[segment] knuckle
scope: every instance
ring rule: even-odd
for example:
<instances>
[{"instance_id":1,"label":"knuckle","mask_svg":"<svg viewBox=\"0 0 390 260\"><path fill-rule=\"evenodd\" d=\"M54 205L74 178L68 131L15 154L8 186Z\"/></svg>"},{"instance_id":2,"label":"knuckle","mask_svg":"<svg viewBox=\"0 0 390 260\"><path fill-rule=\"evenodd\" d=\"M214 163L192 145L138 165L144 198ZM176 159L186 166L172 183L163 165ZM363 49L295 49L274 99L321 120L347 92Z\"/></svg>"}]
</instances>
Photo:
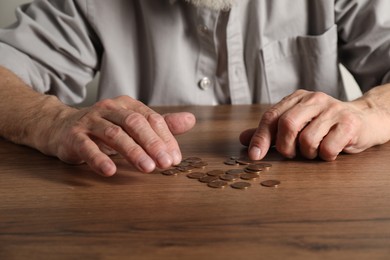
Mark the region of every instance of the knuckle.
<instances>
[{"instance_id":1,"label":"knuckle","mask_svg":"<svg viewBox=\"0 0 390 260\"><path fill-rule=\"evenodd\" d=\"M276 121L279 117L280 115L279 111L275 108L272 108L268 110L263 114L261 121L261 123L266 125L270 125Z\"/></svg>"},{"instance_id":2,"label":"knuckle","mask_svg":"<svg viewBox=\"0 0 390 260\"><path fill-rule=\"evenodd\" d=\"M156 153L166 149L166 145L164 143L157 139L152 139L145 144L145 149L151 153Z\"/></svg>"},{"instance_id":3,"label":"knuckle","mask_svg":"<svg viewBox=\"0 0 390 260\"><path fill-rule=\"evenodd\" d=\"M139 161L137 160L142 157L144 153L145 153L143 149L137 145L136 145L128 147L124 152L123 155L124 156L129 160L133 162Z\"/></svg>"},{"instance_id":4,"label":"knuckle","mask_svg":"<svg viewBox=\"0 0 390 260\"><path fill-rule=\"evenodd\" d=\"M309 93L310 93L310 91L303 89L299 89L295 91L294 91L293 95L303 95Z\"/></svg>"},{"instance_id":5,"label":"knuckle","mask_svg":"<svg viewBox=\"0 0 390 260\"><path fill-rule=\"evenodd\" d=\"M299 127L298 123L294 118L287 114L286 114L282 116L279 121L279 127L283 129L297 131Z\"/></svg>"},{"instance_id":6,"label":"knuckle","mask_svg":"<svg viewBox=\"0 0 390 260\"><path fill-rule=\"evenodd\" d=\"M147 119L149 123L153 126L161 127L165 125L166 123L165 124L165 120L162 115L155 113L153 113L149 115Z\"/></svg>"},{"instance_id":7,"label":"knuckle","mask_svg":"<svg viewBox=\"0 0 390 260\"><path fill-rule=\"evenodd\" d=\"M122 128L116 125L111 125L113 126L108 126L104 131L104 135L107 139L112 140L118 139L122 133Z\"/></svg>"},{"instance_id":8,"label":"knuckle","mask_svg":"<svg viewBox=\"0 0 390 260\"><path fill-rule=\"evenodd\" d=\"M128 114L130 115L125 116L124 121L124 125L132 127L142 125L146 123L146 119L142 114L134 112L135 113Z\"/></svg>"},{"instance_id":9,"label":"knuckle","mask_svg":"<svg viewBox=\"0 0 390 260\"><path fill-rule=\"evenodd\" d=\"M328 99L329 97L328 95L322 92L312 92L311 97L312 101L315 102L323 102L323 101Z\"/></svg>"},{"instance_id":10,"label":"knuckle","mask_svg":"<svg viewBox=\"0 0 390 260\"><path fill-rule=\"evenodd\" d=\"M94 107L105 109L106 109L110 110L115 108L117 106L115 101L111 99L106 99L99 101L96 103L95 103Z\"/></svg>"}]
</instances>

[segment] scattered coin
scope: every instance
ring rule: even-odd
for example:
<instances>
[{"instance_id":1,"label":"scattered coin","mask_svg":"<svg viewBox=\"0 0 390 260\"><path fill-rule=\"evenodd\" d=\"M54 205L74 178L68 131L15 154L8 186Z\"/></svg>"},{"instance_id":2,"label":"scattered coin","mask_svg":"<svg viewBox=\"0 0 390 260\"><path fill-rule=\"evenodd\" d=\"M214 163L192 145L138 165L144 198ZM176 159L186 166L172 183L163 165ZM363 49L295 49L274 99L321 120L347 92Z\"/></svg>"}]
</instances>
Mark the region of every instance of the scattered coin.
<instances>
[{"instance_id":1,"label":"scattered coin","mask_svg":"<svg viewBox=\"0 0 390 260\"><path fill-rule=\"evenodd\" d=\"M246 182L237 182L235 183L234 183L230 185L232 188L239 189L248 189L251 185L250 183Z\"/></svg>"},{"instance_id":2,"label":"scattered coin","mask_svg":"<svg viewBox=\"0 0 390 260\"><path fill-rule=\"evenodd\" d=\"M281 182L277 180L267 180L262 182L261 181L261 185L267 187L278 187L276 186L280 185Z\"/></svg>"},{"instance_id":3,"label":"scattered coin","mask_svg":"<svg viewBox=\"0 0 390 260\"><path fill-rule=\"evenodd\" d=\"M177 169L167 169L169 170L165 170L161 172L163 175L170 176L174 176L179 174L177 173L181 172Z\"/></svg>"},{"instance_id":4,"label":"scattered coin","mask_svg":"<svg viewBox=\"0 0 390 260\"><path fill-rule=\"evenodd\" d=\"M212 176L219 176L224 174L224 171L220 170L214 170L207 172L207 175Z\"/></svg>"},{"instance_id":5,"label":"scattered coin","mask_svg":"<svg viewBox=\"0 0 390 260\"><path fill-rule=\"evenodd\" d=\"M213 188L224 188L229 184L225 181L219 180L215 180L208 183L209 188L210 187Z\"/></svg>"},{"instance_id":6,"label":"scattered coin","mask_svg":"<svg viewBox=\"0 0 390 260\"><path fill-rule=\"evenodd\" d=\"M238 165L237 161L234 159L228 159L224 161L224 164L232 166L237 165Z\"/></svg>"},{"instance_id":7,"label":"scattered coin","mask_svg":"<svg viewBox=\"0 0 390 260\"><path fill-rule=\"evenodd\" d=\"M215 176L210 176L206 175L200 178L199 179L200 182L204 183L208 183L219 179L219 177Z\"/></svg>"},{"instance_id":8,"label":"scattered coin","mask_svg":"<svg viewBox=\"0 0 390 260\"><path fill-rule=\"evenodd\" d=\"M264 170L264 166L261 164L249 164L246 168L247 170L255 172L259 172L263 170Z\"/></svg>"},{"instance_id":9,"label":"scattered coin","mask_svg":"<svg viewBox=\"0 0 390 260\"><path fill-rule=\"evenodd\" d=\"M193 179L199 179L205 176L206 174L202 172L194 172L187 174L187 177Z\"/></svg>"},{"instance_id":10,"label":"scattered coin","mask_svg":"<svg viewBox=\"0 0 390 260\"><path fill-rule=\"evenodd\" d=\"M205 168L208 164L209 163L202 161L198 161L200 162L196 162L190 163L191 166L195 168Z\"/></svg>"},{"instance_id":11,"label":"scattered coin","mask_svg":"<svg viewBox=\"0 0 390 260\"><path fill-rule=\"evenodd\" d=\"M261 165L264 169L269 170L272 166L272 164L268 163L256 163L257 165Z\"/></svg>"},{"instance_id":12,"label":"scattered coin","mask_svg":"<svg viewBox=\"0 0 390 260\"><path fill-rule=\"evenodd\" d=\"M226 174L219 176L220 179L226 181L230 181L228 182L234 181L240 178L240 175L236 174Z\"/></svg>"},{"instance_id":13,"label":"scattered coin","mask_svg":"<svg viewBox=\"0 0 390 260\"><path fill-rule=\"evenodd\" d=\"M181 161L178 165L175 165L175 167L186 167L190 166L190 162L185 161Z\"/></svg>"},{"instance_id":14,"label":"scattered coin","mask_svg":"<svg viewBox=\"0 0 390 260\"><path fill-rule=\"evenodd\" d=\"M245 173L244 175L243 173L240 177L241 179L246 180L254 180L258 178L259 176L258 174L252 173Z\"/></svg>"},{"instance_id":15,"label":"scattered coin","mask_svg":"<svg viewBox=\"0 0 390 260\"><path fill-rule=\"evenodd\" d=\"M228 170L224 173L229 174L240 174L244 173L244 170L242 169L232 169Z\"/></svg>"},{"instance_id":16,"label":"scattered coin","mask_svg":"<svg viewBox=\"0 0 390 260\"><path fill-rule=\"evenodd\" d=\"M190 172L195 168L191 166L179 166L181 167L177 167L175 168L181 172Z\"/></svg>"}]
</instances>

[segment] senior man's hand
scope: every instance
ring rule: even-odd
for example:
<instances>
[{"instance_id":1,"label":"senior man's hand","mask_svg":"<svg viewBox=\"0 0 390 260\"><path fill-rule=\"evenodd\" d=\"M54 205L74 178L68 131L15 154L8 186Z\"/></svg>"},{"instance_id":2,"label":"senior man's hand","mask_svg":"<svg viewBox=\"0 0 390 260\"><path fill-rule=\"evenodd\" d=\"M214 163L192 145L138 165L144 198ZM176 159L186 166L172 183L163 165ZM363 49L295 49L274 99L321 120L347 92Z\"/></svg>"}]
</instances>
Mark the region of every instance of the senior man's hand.
<instances>
[{"instance_id":1,"label":"senior man's hand","mask_svg":"<svg viewBox=\"0 0 390 260\"><path fill-rule=\"evenodd\" d=\"M74 164L85 162L95 171L105 176L112 176L116 171L116 166L108 155L117 152L139 170L143 172L152 172L156 167L167 168L179 163L182 158L180 149L174 135L181 134L191 129L195 123L195 117L191 114L186 112L160 115L142 103L127 96L122 96L117 98L103 100L88 108L82 109L70 109L61 113L50 129L49 136L49 144L41 150L47 154L54 155L66 162Z\"/></svg>"},{"instance_id":2,"label":"senior man's hand","mask_svg":"<svg viewBox=\"0 0 390 260\"><path fill-rule=\"evenodd\" d=\"M323 93L299 90L288 96L264 113L257 128L244 131L239 137L242 144L249 146L249 157L254 160L260 160L266 155L271 145L275 145L276 149L285 157L292 158L296 156L298 150L306 158L313 159L319 157L327 161L335 160L340 152L357 153L378 144L382 144L390 140L390 84L374 88L357 100L350 102L342 102Z\"/></svg>"}]
</instances>

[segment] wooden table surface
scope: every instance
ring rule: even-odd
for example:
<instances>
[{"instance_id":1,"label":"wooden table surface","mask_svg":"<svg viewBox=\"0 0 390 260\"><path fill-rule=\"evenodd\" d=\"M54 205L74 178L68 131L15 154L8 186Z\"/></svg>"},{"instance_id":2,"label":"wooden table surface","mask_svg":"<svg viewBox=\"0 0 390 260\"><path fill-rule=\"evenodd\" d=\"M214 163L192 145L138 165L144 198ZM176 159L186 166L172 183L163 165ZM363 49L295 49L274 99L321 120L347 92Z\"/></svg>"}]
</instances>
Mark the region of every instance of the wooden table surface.
<instances>
[{"instance_id":1,"label":"wooden table surface","mask_svg":"<svg viewBox=\"0 0 390 260\"><path fill-rule=\"evenodd\" d=\"M185 174L177 176L165 176L159 173L143 174L136 171L119 157L114 157L119 169L115 177L105 178L93 174L86 165L75 166L67 165L54 158L49 158L29 148L18 146L0 139L0 259L390 259L390 144L375 147L356 155L340 155L336 162L311 161L300 158L292 160L284 159L273 150L264 160L273 164L271 169L261 174L260 179L251 182L252 186L247 190L236 190L232 188L214 189L195 180L187 178ZM162 108L157 110L163 112L178 110L194 112L198 120L196 127L190 132L178 138L184 157L197 156L210 163L205 170L239 168L224 165L223 161L232 155L238 156L246 152L238 141L239 132L247 128L256 126L263 110L262 106L219 106L215 107L196 107ZM276 179L282 181L278 188L266 188L259 185L261 180Z\"/></svg>"}]
</instances>

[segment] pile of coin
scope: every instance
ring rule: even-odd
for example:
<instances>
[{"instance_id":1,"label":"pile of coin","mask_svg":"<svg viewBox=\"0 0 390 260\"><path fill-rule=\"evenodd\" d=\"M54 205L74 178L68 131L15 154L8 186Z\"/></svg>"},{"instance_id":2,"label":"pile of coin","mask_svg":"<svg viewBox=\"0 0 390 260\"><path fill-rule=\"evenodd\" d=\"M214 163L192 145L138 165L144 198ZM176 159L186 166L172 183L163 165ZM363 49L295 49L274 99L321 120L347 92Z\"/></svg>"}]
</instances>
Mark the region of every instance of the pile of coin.
<instances>
[{"instance_id":1,"label":"pile of coin","mask_svg":"<svg viewBox=\"0 0 390 260\"><path fill-rule=\"evenodd\" d=\"M272 166L271 164L258 161L252 161L248 159L232 156L224 161L224 164L230 166L243 166L243 168L237 168L225 170L219 169L206 171L206 168L209 164L198 157L190 157L185 159L178 165L173 168L167 170L161 171L162 174L168 176L174 176L185 173L188 178L198 180L199 182L207 184L208 187L221 189L229 186L235 189L245 190L253 185L249 182L259 179L261 171L269 170ZM263 187L276 187L281 183L277 180L267 180L260 183Z\"/></svg>"}]
</instances>

